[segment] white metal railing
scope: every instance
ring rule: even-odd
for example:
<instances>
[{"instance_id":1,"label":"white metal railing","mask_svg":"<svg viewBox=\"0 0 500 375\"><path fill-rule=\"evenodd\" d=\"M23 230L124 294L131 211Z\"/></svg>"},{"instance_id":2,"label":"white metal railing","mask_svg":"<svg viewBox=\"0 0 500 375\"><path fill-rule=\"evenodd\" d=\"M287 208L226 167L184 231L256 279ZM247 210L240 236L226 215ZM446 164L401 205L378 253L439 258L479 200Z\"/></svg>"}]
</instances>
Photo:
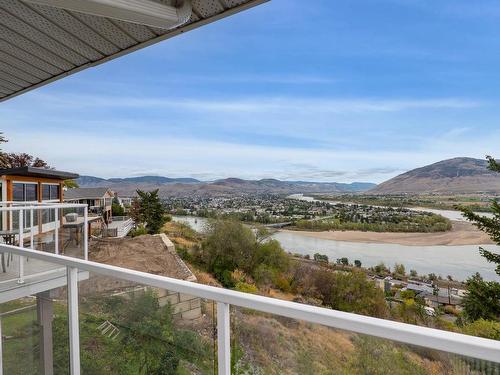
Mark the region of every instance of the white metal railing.
<instances>
[{"instance_id":1,"label":"white metal railing","mask_svg":"<svg viewBox=\"0 0 500 375\"><path fill-rule=\"evenodd\" d=\"M59 234L61 219L58 214L65 209L82 209L83 213L81 225L83 226L82 236L83 238L83 258L88 260L88 208L86 204L57 203L58 202L36 202L0 201L0 217L1 221L0 232L1 236L5 236L9 235L14 237L14 242L18 242L19 248L24 248L24 242L27 236L29 236L30 249L35 250L34 238L36 234L42 234L46 232L54 231L54 250L55 254L59 254L60 247ZM34 212L42 212L53 210L54 214L54 226L48 230L43 229L43 220L41 225L42 229L39 229L39 223L34 223ZM25 282L25 273L24 267L26 258L20 254L18 266L18 277L17 282L21 284ZM17 213L17 228L14 228L14 213ZM29 216L29 225L26 225L25 219Z\"/></svg>"},{"instance_id":2,"label":"white metal railing","mask_svg":"<svg viewBox=\"0 0 500 375\"><path fill-rule=\"evenodd\" d=\"M218 307L217 317L218 333L218 358L219 374L230 374L229 305L236 306L319 324L335 328L441 351L498 363L500 359L500 342L482 338L365 316L250 294L185 281L70 257L24 249L14 246L0 245L0 252L8 252L57 264L67 267L68 289L68 300L71 326L70 339L70 349L72 374L79 374L78 307L76 277L77 270L90 272L162 289L169 290L215 301Z\"/></svg>"}]
</instances>

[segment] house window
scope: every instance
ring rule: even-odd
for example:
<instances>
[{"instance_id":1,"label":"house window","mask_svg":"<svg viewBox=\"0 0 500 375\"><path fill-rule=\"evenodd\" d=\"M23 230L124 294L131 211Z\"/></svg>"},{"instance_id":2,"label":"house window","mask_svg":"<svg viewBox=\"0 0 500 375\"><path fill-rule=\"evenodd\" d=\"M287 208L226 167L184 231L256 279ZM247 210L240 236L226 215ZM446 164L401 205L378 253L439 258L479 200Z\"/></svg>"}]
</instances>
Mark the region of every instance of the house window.
<instances>
[{"instance_id":1,"label":"house window","mask_svg":"<svg viewBox=\"0 0 500 375\"><path fill-rule=\"evenodd\" d=\"M38 188L37 184L28 184L26 185L25 186L25 200L28 201L38 201Z\"/></svg>"},{"instance_id":2,"label":"house window","mask_svg":"<svg viewBox=\"0 0 500 375\"><path fill-rule=\"evenodd\" d=\"M37 183L13 183L13 201L21 202L32 201L38 201Z\"/></svg>"},{"instance_id":3,"label":"house window","mask_svg":"<svg viewBox=\"0 0 500 375\"><path fill-rule=\"evenodd\" d=\"M38 200L38 183L23 183L13 182L13 201L20 202L29 202ZM12 214L12 222L13 228L19 228L19 211L13 211ZM23 211L24 217L24 227L26 228L31 226L31 216L29 211ZM37 222L38 214L36 210L33 213L34 223Z\"/></svg>"},{"instance_id":4,"label":"house window","mask_svg":"<svg viewBox=\"0 0 500 375\"><path fill-rule=\"evenodd\" d=\"M42 184L42 200L50 200L50 189L51 185L46 184Z\"/></svg>"},{"instance_id":5,"label":"house window","mask_svg":"<svg viewBox=\"0 0 500 375\"><path fill-rule=\"evenodd\" d=\"M50 199L53 200L59 200L59 194L60 186L58 185L51 185L50 188Z\"/></svg>"},{"instance_id":6,"label":"house window","mask_svg":"<svg viewBox=\"0 0 500 375\"><path fill-rule=\"evenodd\" d=\"M54 200L59 200L60 186L57 184L42 184L42 199L43 201Z\"/></svg>"},{"instance_id":7,"label":"house window","mask_svg":"<svg viewBox=\"0 0 500 375\"><path fill-rule=\"evenodd\" d=\"M25 184L21 183L13 183L13 201L25 201L24 196L24 188Z\"/></svg>"}]
</instances>

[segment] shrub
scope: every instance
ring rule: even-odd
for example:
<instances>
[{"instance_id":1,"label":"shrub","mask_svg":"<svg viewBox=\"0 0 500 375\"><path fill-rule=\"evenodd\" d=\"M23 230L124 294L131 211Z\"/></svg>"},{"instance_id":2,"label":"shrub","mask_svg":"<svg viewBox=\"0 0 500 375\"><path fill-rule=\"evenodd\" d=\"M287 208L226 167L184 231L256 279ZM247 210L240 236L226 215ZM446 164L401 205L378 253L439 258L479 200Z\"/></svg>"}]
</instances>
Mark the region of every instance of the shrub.
<instances>
[{"instance_id":1,"label":"shrub","mask_svg":"<svg viewBox=\"0 0 500 375\"><path fill-rule=\"evenodd\" d=\"M484 320L485 319L479 319L472 323L466 325L462 327L462 332L469 335L477 336L495 340L500 340L500 322Z\"/></svg>"},{"instance_id":2,"label":"shrub","mask_svg":"<svg viewBox=\"0 0 500 375\"><path fill-rule=\"evenodd\" d=\"M284 276L284 275L281 274L277 276L275 280L275 284L277 288L286 293L292 292L291 291L291 287L289 279Z\"/></svg>"},{"instance_id":3,"label":"shrub","mask_svg":"<svg viewBox=\"0 0 500 375\"><path fill-rule=\"evenodd\" d=\"M324 263L328 263L329 261L329 259L327 255L324 255L319 253L315 253L313 257L314 261Z\"/></svg>"},{"instance_id":4,"label":"shrub","mask_svg":"<svg viewBox=\"0 0 500 375\"><path fill-rule=\"evenodd\" d=\"M234 288L237 292L238 291L246 293L256 294L258 293L258 289L257 288L254 284L250 284L243 282L238 282Z\"/></svg>"},{"instance_id":5,"label":"shrub","mask_svg":"<svg viewBox=\"0 0 500 375\"><path fill-rule=\"evenodd\" d=\"M142 225L140 225L136 228L131 230L128 235L131 237L135 237L148 234L148 232L146 228Z\"/></svg>"},{"instance_id":6,"label":"shrub","mask_svg":"<svg viewBox=\"0 0 500 375\"><path fill-rule=\"evenodd\" d=\"M288 255L282 248L279 242L275 240L271 240L260 243L254 233L240 222L233 221L217 220L211 224L207 238L203 242L199 259L205 263L209 272L213 273L216 278L226 287L232 287L240 281L248 281L236 279L232 273L237 269L253 277L257 284L268 287L274 284L277 276L288 271L290 263L290 259Z\"/></svg>"},{"instance_id":7,"label":"shrub","mask_svg":"<svg viewBox=\"0 0 500 375\"><path fill-rule=\"evenodd\" d=\"M403 264L395 263L394 270L394 274L402 276L405 276L406 272L405 266Z\"/></svg>"},{"instance_id":8,"label":"shrub","mask_svg":"<svg viewBox=\"0 0 500 375\"><path fill-rule=\"evenodd\" d=\"M400 292L400 295L402 299L414 299L415 297L415 292L411 290L405 290Z\"/></svg>"},{"instance_id":9,"label":"shrub","mask_svg":"<svg viewBox=\"0 0 500 375\"><path fill-rule=\"evenodd\" d=\"M367 279L366 274L362 271L356 269L352 272L332 272L327 270L317 271L310 275L313 279L313 285L318 297L322 300L323 304L332 308L338 310L379 317L384 317L387 313L387 308L383 291L378 288L373 282ZM312 297L317 297L313 294Z\"/></svg>"}]
</instances>

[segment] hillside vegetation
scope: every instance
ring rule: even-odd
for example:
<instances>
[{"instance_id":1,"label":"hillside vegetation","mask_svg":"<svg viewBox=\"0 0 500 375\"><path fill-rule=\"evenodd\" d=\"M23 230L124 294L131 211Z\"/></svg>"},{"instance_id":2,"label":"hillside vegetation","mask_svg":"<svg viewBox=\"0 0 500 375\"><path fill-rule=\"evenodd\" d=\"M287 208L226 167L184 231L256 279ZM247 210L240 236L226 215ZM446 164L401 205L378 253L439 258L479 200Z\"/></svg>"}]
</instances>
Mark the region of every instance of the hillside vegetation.
<instances>
[{"instance_id":1,"label":"hillside vegetation","mask_svg":"<svg viewBox=\"0 0 500 375\"><path fill-rule=\"evenodd\" d=\"M302 261L291 257L283 251L276 241L268 241L265 230L259 230L255 233L238 222L215 221L206 235L195 240L190 236L191 246L177 245L179 253L204 281L212 285L220 283L226 287L245 292L265 295L350 312L438 328L457 330L461 329L437 317L430 317L425 314L422 302L412 294L405 295L401 304L392 309L386 302L385 295L368 277L366 270L359 267L343 266L349 262L341 262L341 266L332 266L318 254L318 261ZM478 374L483 373L473 364L470 368L462 361L436 351L410 347L386 340L382 340L245 309L232 308L232 354L234 374L448 374ZM500 327L496 322L492 328L477 323L475 328L470 325L466 326L469 332L494 338L490 334ZM177 241L182 230L175 229L176 223L169 223L166 231L176 235ZM373 270L383 275L389 271L384 265ZM394 269L405 274L404 268L399 265ZM492 364L477 364L486 368Z\"/></svg>"}]
</instances>

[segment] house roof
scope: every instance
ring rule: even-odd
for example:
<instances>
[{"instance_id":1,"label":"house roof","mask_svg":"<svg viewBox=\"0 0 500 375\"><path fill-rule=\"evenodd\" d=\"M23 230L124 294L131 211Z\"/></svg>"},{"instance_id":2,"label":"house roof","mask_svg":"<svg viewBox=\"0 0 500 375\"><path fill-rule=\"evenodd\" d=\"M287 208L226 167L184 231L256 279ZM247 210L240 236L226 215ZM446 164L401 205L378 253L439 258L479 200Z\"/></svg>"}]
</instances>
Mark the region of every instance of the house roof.
<instances>
[{"instance_id":1,"label":"house roof","mask_svg":"<svg viewBox=\"0 0 500 375\"><path fill-rule=\"evenodd\" d=\"M423 292L432 294L433 293L433 289L432 286L428 285L424 285L411 283L406 284L406 288L407 290L411 290L417 292Z\"/></svg>"},{"instance_id":2,"label":"house roof","mask_svg":"<svg viewBox=\"0 0 500 375\"><path fill-rule=\"evenodd\" d=\"M76 2L64 0L30 0L26 1L14 0L1 0L0 8L0 102L84 69L95 66L115 58L183 33L262 3L269 0L192 0L192 9L188 21L181 26L171 29L163 29L101 16L69 10ZM188 0L163 0L162 4L172 7L181 6ZM111 14L116 16L117 11Z\"/></svg>"},{"instance_id":3,"label":"house roof","mask_svg":"<svg viewBox=\"0 0 500 375\"><path fill-rule=\"evenodd\" d=\"M78 188L68 189L64 194L64 200L68 201L70 200L93 199L98 199L103 198L106 193L111 190L109 188L101 187L95 188Z\"/></svg>"},{"instance_id":4,"label":"house roof","mask_svg":"<svg viewBox=\"0 0 500 375\"><path fill-rule=\"evenodd\" d=\"M7 176L18 176L44 178L63 180L74 179L78 178L80 176L78 174L51 169L32 167L19 167L21 168L0 169L0 175Z\"/></svg>"},{"instance_id":5,"label":"house roof","mask_svg":"<svg viewBox=\"0 0 500 375\"><path fill-rule=\"evenodd\" d=\"M428 295L422 296L426 299L430 301L442 304L458 305L462 303L462 299L460 297L452 295L448 296L438 296L430 294L431 295Z\"/></svg>"}]
</instances>

